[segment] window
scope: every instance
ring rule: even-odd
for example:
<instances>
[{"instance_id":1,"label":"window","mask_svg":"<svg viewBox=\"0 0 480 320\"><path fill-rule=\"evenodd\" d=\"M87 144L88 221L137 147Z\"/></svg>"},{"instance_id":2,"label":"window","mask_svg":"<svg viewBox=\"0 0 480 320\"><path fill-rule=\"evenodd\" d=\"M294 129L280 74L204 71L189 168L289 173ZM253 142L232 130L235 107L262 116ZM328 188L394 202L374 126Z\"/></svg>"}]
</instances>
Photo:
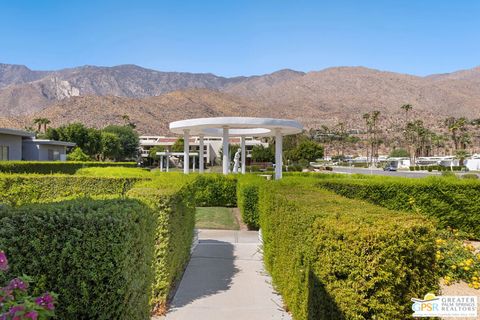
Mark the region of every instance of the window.
<instances>
[{"instance_id":1,"label":"window","mask_svg":"<svg viewBox=\"0 0 480 320\"><path fill-rule=\"evenodd\" d=\"M5 161L9 160L9 146L0 146L0 161Z\"/></svg>"},{"instance_id":2,"label":"window","mask_svg":"<svg viewBox=\"0 0 480 320\"><path fill-rule=\"evenodd\" d=\"M56 161L60 160L60 152L55 150L49 149L48 150L48 160L51 161Z\"/></svg>"}]
</instances>

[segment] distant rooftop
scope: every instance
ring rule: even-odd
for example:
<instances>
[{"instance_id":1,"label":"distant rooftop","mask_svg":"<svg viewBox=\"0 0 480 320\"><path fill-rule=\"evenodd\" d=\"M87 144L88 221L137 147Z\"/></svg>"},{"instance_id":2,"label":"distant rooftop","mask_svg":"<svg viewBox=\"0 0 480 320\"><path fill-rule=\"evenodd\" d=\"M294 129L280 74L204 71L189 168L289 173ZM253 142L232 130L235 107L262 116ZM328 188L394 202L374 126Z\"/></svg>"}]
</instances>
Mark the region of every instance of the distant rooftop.
<instances>
[{"instance_id":1,"label":"distant rooftop","mask_svg":"<svg viewBox=\"0 0 480 320\"><path fill-rule=\"evenodd\" d=\"M34 139L30 140L27 140L23 142L30 143L31 143L43 145L56 145L61 146L72 147L76 145L76 143L70 142L60 141L41 139Z\"/></svg>"},{"instance_id":2,"label":"distant rooftop","mask_svg":"<svg viewBox=\"0 0 480 320\"><path fill-rule=\"evenodd\" d=\"M35 137L35 134L31 132L29 132L22 130L6 128L0 128L0 134L14 135L24 137L29 137L31 138Z\"/></svg>"}]
</instances>

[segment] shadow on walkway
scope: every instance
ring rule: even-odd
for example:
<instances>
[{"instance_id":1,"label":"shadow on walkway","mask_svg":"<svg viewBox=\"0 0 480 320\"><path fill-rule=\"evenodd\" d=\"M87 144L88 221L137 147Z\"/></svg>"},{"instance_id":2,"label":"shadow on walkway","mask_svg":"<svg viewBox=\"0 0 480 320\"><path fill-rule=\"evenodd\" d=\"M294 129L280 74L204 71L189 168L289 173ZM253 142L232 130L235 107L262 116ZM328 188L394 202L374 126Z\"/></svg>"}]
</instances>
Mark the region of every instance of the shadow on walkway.
<instances>
[{"instance_id":1,"label":"shadow on walkway","mask_svg":"<svg viewBox=\"0 0 480 320\"><path fill-rule=\"evenodd\" d=\"M177 291L170 306L171 309L179 308L187 305L199 299L216 294L220 292L228 290L231 286L233 277L238 271L234 263L234 246L232 243L215 240L206 239L201 240L194 251Z\"/></svg>"}]
</instances>

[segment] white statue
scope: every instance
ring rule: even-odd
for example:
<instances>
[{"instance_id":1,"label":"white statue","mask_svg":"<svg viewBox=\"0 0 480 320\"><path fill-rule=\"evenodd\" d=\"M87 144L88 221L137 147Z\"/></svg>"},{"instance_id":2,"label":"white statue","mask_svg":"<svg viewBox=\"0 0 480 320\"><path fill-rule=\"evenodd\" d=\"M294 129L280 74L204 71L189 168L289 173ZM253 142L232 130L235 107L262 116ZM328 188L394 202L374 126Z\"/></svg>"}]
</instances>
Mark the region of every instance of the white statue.
<instances>
[{"instance_id":1,"label":"white statue","mask_svg":"<svg viewBox=\"0 0 480 320\"><path fill-rule=\"evenodd\" d=\"M241 154L241 149L239 148L235 154L234 157L234 162L233 173L238 173L239 165Z\"/></svg>"}]
</instances>

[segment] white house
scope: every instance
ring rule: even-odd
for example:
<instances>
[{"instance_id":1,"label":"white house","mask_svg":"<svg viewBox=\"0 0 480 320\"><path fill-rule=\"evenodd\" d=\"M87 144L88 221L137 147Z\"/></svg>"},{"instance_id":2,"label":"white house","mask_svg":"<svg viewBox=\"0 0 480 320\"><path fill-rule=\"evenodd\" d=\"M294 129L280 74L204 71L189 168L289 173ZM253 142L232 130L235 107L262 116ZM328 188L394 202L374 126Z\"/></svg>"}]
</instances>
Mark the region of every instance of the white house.
<instances>
[{"instance_id":1,"label":"white house","mask_svg":"<svg viewBox=\"0 0 480 320\"><path fill-rule=\"evenodd\" d=\"M0 161L13 161L17 160L40 161L45 161L66 160L67 149L75 146L75 143L59 141L36 139L34 133L21 130L5 128L0 128Z\"/></svg>"},{"instance_id":2,"label":"white house","mask_svg":"<svg viewBox=\"0 0 480 320\"><path fill-rule=\"evenodd\" d=\"M465 160L465 166L470 170L476 171L480 171L480 154L473 154L469 159Z\"/></svg>"}]
</instances>

